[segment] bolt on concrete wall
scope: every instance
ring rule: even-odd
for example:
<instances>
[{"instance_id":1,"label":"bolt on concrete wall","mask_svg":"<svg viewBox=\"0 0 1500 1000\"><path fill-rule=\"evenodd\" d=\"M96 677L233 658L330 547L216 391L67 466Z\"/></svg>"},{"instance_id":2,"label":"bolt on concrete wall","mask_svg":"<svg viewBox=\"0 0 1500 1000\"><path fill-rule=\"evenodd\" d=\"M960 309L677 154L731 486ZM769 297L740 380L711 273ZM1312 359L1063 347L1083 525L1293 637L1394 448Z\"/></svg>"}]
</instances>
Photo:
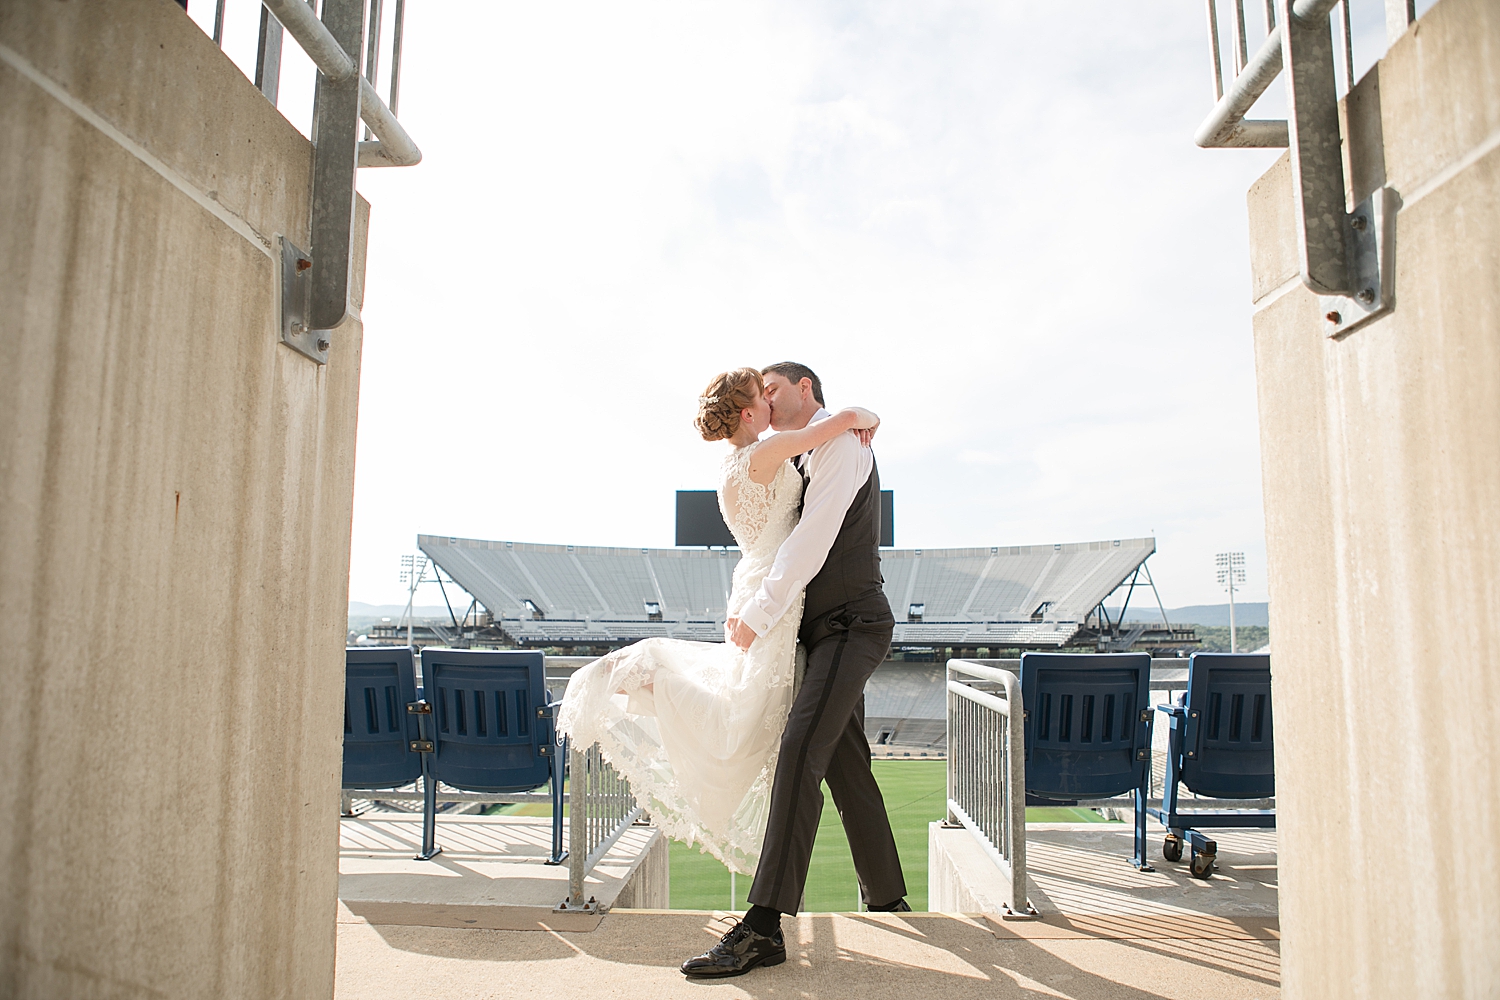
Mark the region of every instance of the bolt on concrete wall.
<instances>
[{"instance_id":1,"label":"bolt on concrete wall","mask_svg":"<svg viewBox=\"0 0 1500 1000\"><path fill-rule=\"evenodd\" d=\"M321 998L332 995L344 635L361 328L356 318L335 333L331 361L324 369L280 344L275 234L307 244L311 147L168 0L20 0L0 5L0 377L0 734L0 996ZM358 223L355 305L362 293L364 205Z\"/></svg>"},{"instance_id":2,"label":"bolt on concrete wall","mask_svg":"<svg viewBox=\"0 0 1500 1000\"><path fill-rule=\"evenodd\" d=\"M1395 312L1337 341L1322 336L1318 302L1298 281L1288 161L1280 160L1250 191L1255 339L1275 659L1283 992L1287 998L1492 996L1500 971L1500 784L1500 686L1495 609L1500 602L1500 44L1500 6L1489 0L1443 0L1401 37L1346 101L1346 160L1353 204L1382 184L1398 193Z\"/></svg>"}]
</instances>

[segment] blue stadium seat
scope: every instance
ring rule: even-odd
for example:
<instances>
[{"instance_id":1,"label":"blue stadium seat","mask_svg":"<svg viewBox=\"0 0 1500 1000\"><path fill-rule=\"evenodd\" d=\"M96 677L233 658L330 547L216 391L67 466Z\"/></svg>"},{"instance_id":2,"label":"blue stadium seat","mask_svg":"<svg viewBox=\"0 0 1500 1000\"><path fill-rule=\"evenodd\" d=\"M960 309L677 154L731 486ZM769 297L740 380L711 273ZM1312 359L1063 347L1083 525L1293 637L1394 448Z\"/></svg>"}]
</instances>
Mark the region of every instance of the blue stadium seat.
<instances>
[{"instance_id":1,"label":"blue stadium seat","mask_svg":"<svg viewBox=\"0 0 1500 1000\"><path fill-rule=\"evenodd\" d=\"M553 860L561 860L561 801L563 755L558 751L552 722L553 708L545 686L544 657L540 651L461 650L428 648L421 651L424 711L433 745L427 768L432 780L425 784L423 858L430 858L442 850L435 844L436 783L440 781L461 791L499 793L531 791L551 781L553 796Z\"/></svg>"},{"instance_id":2,"label":"blue stadium seat","mask_svg":"<svg viewBox=\"0 0 1500 1000\"><path fill-rule=\"evenodd\" d=\"M1029 801L1050 800L1066 804L1082 799L1097 799L1135 792L1135 829L1133 865L1144 872L1152 870L1146 859L1145 812L1151 761L1152 714L1149 707L1150 654L1092 654L1024 653L1021 659L1021 685L1025 714L1026 789Z\"/></svg>"},{"instance_id":3,"label":"blue stadium seat","mask_svg":"<svg viewBox=\"0 0 1500 1000\"><path fill-rule=\"evenodd\" d=\"M419 699L411 650L405 647L346 648L346 688L342 787L348 789L391 789L415 782L423 771L423 755L413 748L420 735L418 716L408 710Z\"/></svg>"},{"instance_id":4,"label":"blue stadium seat","mask_svg":"<svg viewBox=\"0 0 1500 1000\"><path fill-rule=\"evenodd\" d=\"M1191 657L1187 690L1180 705L1159 705L1156 710L1166 716L1171 727L1162 808L1149 810L1169 829L1162 851L1167 861L1180 861L1184 839L1190 846L1190 873L1198 878L1210 877L1218 845L1195 829L1218 827L1275 828L1275 810L1179 811L1179 784L1197 795L1222 799L1264 799L1275 795L1270 656L1200 653Z\"/></svg>"}]
</instances>

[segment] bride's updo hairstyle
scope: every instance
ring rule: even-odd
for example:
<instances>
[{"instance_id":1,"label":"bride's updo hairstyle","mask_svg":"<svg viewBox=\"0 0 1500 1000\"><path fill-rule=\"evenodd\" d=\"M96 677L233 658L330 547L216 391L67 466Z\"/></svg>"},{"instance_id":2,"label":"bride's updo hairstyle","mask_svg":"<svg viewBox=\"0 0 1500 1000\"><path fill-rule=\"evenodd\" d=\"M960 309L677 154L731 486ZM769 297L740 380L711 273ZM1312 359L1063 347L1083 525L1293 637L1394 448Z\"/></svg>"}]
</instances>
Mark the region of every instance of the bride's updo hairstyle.
<instances>
[{"instance_id":1,"label":"bride's updo hairstyle","mask_svg":"<svg viewBox=\"0 0 1500 1000\"><path fill-rule=\"evenodd\" d=\"M743 410L752 406L764 389L761 374L753 368L740 368L719 375L712 379L699 399L699 410L694 422L706 442L732 438L740 428L740 415Z\"/></svg>"}]
</instances>

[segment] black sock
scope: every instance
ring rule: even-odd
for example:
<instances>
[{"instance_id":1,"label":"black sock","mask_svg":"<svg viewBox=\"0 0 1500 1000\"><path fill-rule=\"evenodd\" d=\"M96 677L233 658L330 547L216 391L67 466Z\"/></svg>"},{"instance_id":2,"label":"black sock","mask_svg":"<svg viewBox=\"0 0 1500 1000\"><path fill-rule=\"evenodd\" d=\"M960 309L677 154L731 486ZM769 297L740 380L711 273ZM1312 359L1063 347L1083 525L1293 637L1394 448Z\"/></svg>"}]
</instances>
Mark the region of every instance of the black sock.
<instances>
[{"instance_id":1,"label":"black sock","mask_svg":"<svg viewBox=\"0 0 1500 1000\"><path fill-rule=\"evenodd\" d=\"M896 900L886 904L876 905L867 905L867 910L873 912L895 912L897 908L904 903L904 897L901 897Z\"/></svg>"},{"instance_id":2,"label":"black sock","mask_svg":"<svg viewBox=\"0 0 1500 1000\"><path fill-rule=\"evenodd\" d=\"M772 936L781 928L781 912L773 908L752 904L744 916L744 923L748 925L750 929L763 936Z\"/></svg>"}]
</instances>

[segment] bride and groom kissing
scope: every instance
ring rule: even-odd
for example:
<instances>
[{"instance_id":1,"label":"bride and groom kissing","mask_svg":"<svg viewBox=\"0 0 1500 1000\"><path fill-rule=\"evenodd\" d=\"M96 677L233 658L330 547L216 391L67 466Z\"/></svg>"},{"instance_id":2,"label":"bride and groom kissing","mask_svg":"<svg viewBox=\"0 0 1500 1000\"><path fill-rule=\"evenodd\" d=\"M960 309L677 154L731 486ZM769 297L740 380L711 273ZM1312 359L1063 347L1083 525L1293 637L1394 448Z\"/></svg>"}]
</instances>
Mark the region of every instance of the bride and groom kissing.
<instances>
[{"instance_id":1,"label":"bride and groom kissing","mask_svg":"<svg viewBox=\"0 0 1500 1000\"><path fill-rule=\"evenodd\" d=\"M706 441L728 441L718 491L721 510L742 554L734 572L723 645L652 637L609 654L574 674L559 714L558 729L583 747L596 742L664 834L700 847L737 872L753 876L749 909L711 950L683 962L682 972L692 978L725 978L786 961L780 915L798 912L828 782L848 838L863 900L870 910L907 911L906 888L882 794L872 774L864 724L864 684L887 654L894 624L880 574L880 486L870 441L880 421L869 411L851 407L831 414L824 406L821 382L809 367L789 361L763 369L739 369L716 376L700 398L695 424Z\"/></svg>"}]
</instances>

